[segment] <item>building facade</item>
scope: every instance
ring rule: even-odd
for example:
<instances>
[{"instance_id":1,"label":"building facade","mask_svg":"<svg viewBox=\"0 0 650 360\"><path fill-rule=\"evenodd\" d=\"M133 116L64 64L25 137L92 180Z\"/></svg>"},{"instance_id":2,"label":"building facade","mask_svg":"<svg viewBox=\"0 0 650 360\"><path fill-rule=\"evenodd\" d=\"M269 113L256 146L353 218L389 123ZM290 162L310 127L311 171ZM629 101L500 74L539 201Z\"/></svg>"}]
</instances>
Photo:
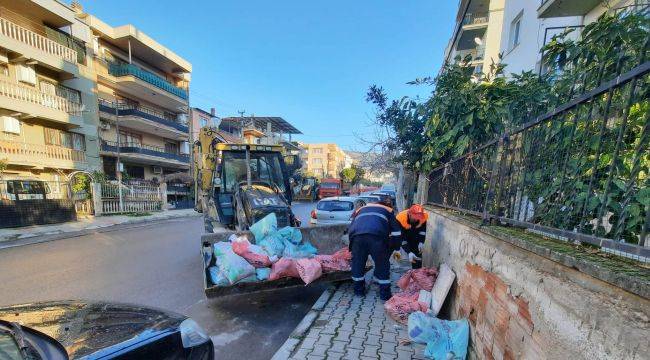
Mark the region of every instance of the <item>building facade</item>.
<instances>
[{"instance_id":1,"label":"building facade","mask_svg":"<svg viewBox=\"0 0 650 360\"><path fill-rule=\"evenodd\" d=\"M104 173L110 178L116 178L118 167L126 179L150 180L159 181L167 174L189 171L189 135L188 116L189 112L188 93L191 70L191 64L131 25L112 27L90 14L80 13L79 17L87 23L91 31L93 60L96 77L97 105L99 120L100 154Z\"/></svg>"},{"instance_id":2,"label":"building facade","mask_svg":"<svg viewBox=\"0 0 650 360\"><path fill-rule=\"evenodd\" d=\"M575 39L579 37L583 27L594 21L605 12L647 7L648 2L636 0L620 0L616 1L590 0L573 1L557 0L526 0L522 1L508 0L460 0L454 31L445 52L445 62L453 62L471 56L470 65L476 73L489 73L491 64L501 62L506 64L505 75L513 73L517 74L523 71L533 71L537 73L544 71L541 50L555 36L571 29L569 37Z\"/></svg>"},{"instance_id":3,"label":"building facade","mask_svg":"<svg viewBox=\"0 0 650 360\"><path fill-rule=\"evenodd\" d=\"M324 143L322 144L303 144L303 146L306 150L306 161L303 162L303 170L314 175L318 178L338 178L341 170L346 167L346 153L335 144L329 143Z\"/></svg>"},{"instance_id":4,"label":"building facade","mask_svg":"<svg viewBox=\"0 0 650 360\"><path fill-rule=\"evenodd\" d=\"M91 40L89 27L84 21L75 17L76 9L56 0L33 1L19 0L0 0L0 159L6 166L1 176L3 180L22 179L52 181L51 191L56 192L56 183L66 181L70 174L77 171L93 172L100 169L97 123L95 84L92 56L89 48Z\"/></svg>"}]
</instances>

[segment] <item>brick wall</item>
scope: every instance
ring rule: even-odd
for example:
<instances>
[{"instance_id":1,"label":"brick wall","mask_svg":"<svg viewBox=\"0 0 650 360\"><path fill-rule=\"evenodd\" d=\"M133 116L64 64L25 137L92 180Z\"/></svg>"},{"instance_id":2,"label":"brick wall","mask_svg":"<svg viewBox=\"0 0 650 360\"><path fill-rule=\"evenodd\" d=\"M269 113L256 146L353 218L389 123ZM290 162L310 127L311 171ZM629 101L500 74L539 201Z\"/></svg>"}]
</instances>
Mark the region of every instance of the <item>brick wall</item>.
<instances>
[{"instance_id":1,"label":"brick wall","mask_svg":"<svg viewBox=\"0 0 650 360\"><path fill-rule=\"evenodd\" d=\"M495 274L484 270L481 265L466 263L464 270L460 275L454 296L458 299L454 311L458 317L470 319L474 351L480 353L484 359L541 359L540 340L533 332L534 326L529 309L528 301L522 296L513 296L508 286Z\"/></svg>"},{"instance_id":2,"label":"brick wall","mask_svg":"<svg viewBox=\"0 0 650 360\"><path fill-rule=\"evenodd\" d=\"M508 242L476 224L439 209L426 207L430 217L427 226L427 237L423 257L425 267L447 263L458 276L442 310L441 317L455 319L468 317L471 329L469 359L647 359L650 351L650 300L576 269L576 265L566 265Z\"/></svg>"}]
</instances>

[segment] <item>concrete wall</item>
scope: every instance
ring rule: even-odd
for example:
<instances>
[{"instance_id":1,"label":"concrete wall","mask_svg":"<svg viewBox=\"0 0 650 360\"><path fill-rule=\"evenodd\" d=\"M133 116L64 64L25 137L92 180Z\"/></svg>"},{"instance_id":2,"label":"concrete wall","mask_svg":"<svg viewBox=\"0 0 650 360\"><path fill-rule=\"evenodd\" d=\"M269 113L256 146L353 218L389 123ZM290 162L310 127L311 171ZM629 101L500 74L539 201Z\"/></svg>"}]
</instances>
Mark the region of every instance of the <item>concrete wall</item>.
<instances>
[{"instance_id":1,"label":"concrete wall","mask_svg":"<svg viewBox=\"0 0 650 360\"><path fill-rule=\"evenodd\" d=\"M646 359L650 351L650 302L647 297L643 297L517 246L473 223L436 208L427 208L429 215L424 263L427 267L445 262L457 273L457 281L449 295L442 315L454 318L467 317L471 323L470 358L481 359Z\"/></svg>"}]
</instances>

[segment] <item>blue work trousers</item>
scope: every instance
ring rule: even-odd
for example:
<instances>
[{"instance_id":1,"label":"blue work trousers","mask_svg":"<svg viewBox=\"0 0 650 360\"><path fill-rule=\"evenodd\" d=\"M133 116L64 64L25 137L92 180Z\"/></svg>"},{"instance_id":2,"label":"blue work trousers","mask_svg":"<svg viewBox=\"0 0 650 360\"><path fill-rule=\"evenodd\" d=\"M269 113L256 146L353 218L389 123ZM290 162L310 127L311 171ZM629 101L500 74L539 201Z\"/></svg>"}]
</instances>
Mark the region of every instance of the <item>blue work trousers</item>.
<instances>
[{"instance_id":1,"label":"blue work trousers","mask_svg":"<svg viewBox=\"0 0 650 360\"><path fill-rule=\"evenodd\" d=\"M351 240L350 246L352 255L352 279L355 281L363 281L364 279L366 261L369 255L372 257L375 265L374 271L375 281L381 285L390 285L390 255L391 253L389 248L388 239L379 237L371 234L355 235Z\"/></svg>"}]
</instances>

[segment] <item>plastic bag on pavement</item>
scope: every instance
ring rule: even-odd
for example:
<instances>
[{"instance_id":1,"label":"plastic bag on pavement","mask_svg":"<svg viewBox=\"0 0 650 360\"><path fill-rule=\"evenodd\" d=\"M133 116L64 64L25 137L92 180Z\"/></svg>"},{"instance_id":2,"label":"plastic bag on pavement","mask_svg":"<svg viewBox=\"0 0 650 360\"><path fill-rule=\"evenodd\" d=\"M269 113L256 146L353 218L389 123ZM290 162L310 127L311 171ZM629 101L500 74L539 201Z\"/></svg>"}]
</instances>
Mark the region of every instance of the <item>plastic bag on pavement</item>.
<instances>
[{"instance_id":1,"label":"plastic bag on pavement","mask_svg":"<svg viewBox=\"0 0 650 360\"><path fill-rule=\"evenodd\" d=\"M309 284L317 279L322 276L322 270L321 265L319 261L315 259L299 259L295 261L296 267L299 274L300 278L304 281L306 285Z\"/></svg>"},{"instance_id":2,"label":"plastic bag on pavement","mask_svg":"<svg viewBox=\"0 0 650 360\"><path fill-rule=\"evenodd\" d=\"M255 273L255 268L243 258L235 253L232 248L232 243L226 242L218 242L213 245L216 260L216 264L219 270L228 281L231 285L232 284Z\"/></svg>"},{"instance_id":3,"label":"plastic bag on pavement","mask_svg":"<svg viewBox=\"0 0 650 360\"><path fill-rule=\"evenodd\" d=\"M283 257L288 257L296 259L303 258L310 258L317 254L317 249L313 245L308 242L301 244L296 245L289 240L285 239L284 244L285 245L283 253Z\"/></svg>"},{"instance_id":4,"label":"plastic bag on pavement","mask_svg":"<svg viewBox=\"0 0 650 360\"><path fill-rule=\"evenodd\" d=\"M263 239L270 234L277 232L278 228L277 222L277 218L275 213L271 213L266 216L250 226L249 230L253 233L256 243Z\"/></svg>"},{"instance_id":5,"label":"plastic bag on pavement","mask_svg":"<svg viewBox=\"0 0 650 360\"><path fill-rule=\"evenodd\" d=\"M297 245L301 244L303 239L302 234L299 228L291 227L289 225L278 230L277 233L278 235L292 243L292 244Z\"/></svg>"},{"instance_id":6,"label":"plastic bag on pavement","mask_svg":"<svg viewBox=\"0 0 650 360\"><path fill-rule=\"evenodd\" d=\"M290 277L299 278L300 276L297 269L296 264L296 260L288 258L282 258L273 264L271 272L269 276L269 280L276 280L283 277Z\"/></svg>"},{"instance_id":7,"label":"plastic bag on pavement","mask_svg":"<svg viewBox=\"0 0 650 360\"><path fill-rule=\"evenodd\" d=\"M335 255L316 255L314 259L316 259L321 265L323 272L342 271L351 271L351 266L350 262L340 258L335 257Z\"/></svg>"},{"instance_id":8,"label":"plastic bag on pavement","mask_svg":"<svg viewBox=\"0 0 650 360\"><path fill-rule=\"evenodd\" d=\"M423 355L435 359L465 359L467 354L467 349L469 337L469 322L465 319L450 321L439 319L431 315L420 312L413 312L408 319L408 331L410 339L415 342L428 344Z\"/></svg>"},{"instance_id":9,"label":"plastic bag on pavement","mask_svg":"<svg viewBox=\"0 0 650 360\"><path fill-rule=\"evenodd\" d=\"M274 256L278 258L282 256L285 248L285 241L283 237L276 233L273 233L262 239L257 241L257 245L259 245L266 253L270 257Z\"/></svg>"},{"instance_id":10,"label":"plastic bag on pavement","mask_svg":"<svg viewBox=\"0 0 650 360\"><path fill-rule=\"evenodd\" d=\"M406 324L410 314L419 311L426 311L427 307L418 301L419 296L419 292L411 292L405 291L394 294L389 300L385 302L384 307L387 313L391 318L400 323Z\"/></svg>"},{"instance_id":11,"label":"plastic bag on pavement","mask_svg":"<svg viewBox=\"0 0 650 360\"><path fill-rule=\"evenodd\" d=\"M407 271L397 282L398 287L404 291L417 291L422 290L431 291L434 283L437 276L437 269L433 268L421 268Z\"/></svg>"},{"instance_id":12,"label":"plastic bag on pavement","mask_svg":"<svg viewBox=\"0 0 650 360\"><path fill-rule=\"evenodd\" d=\"M271 272L271 268L267 267L263 268L257 268L256 271L256 276L259 281L264 281L268 280Z\"/></svg>"},{"instance_id":13,"label":"plastic bag on pavement","mask_svg":"<svg viewBox=\"0 0 650 360\"><path fill-rule=\"evenodd\" d=\"M243 237L239 237L232 242L232 248L235 253L248 261L252 265L256 268L260 268L267 267L271 266L272 262L268 255L263 249L263 248L257 245L250 244L247 238Z\"/></svg>"},{"instance_id":14,"label":"plastic bag on pavement","mask_svg":"<svg viewBox=\"0 0 650 360\"><path fill-rule=\"evenodd\" d=\"M212 283L216 286L225 286L229 285L229 282L217 266L212 266L208 268L209 276Z\"/></svg>"}]
</instances>

